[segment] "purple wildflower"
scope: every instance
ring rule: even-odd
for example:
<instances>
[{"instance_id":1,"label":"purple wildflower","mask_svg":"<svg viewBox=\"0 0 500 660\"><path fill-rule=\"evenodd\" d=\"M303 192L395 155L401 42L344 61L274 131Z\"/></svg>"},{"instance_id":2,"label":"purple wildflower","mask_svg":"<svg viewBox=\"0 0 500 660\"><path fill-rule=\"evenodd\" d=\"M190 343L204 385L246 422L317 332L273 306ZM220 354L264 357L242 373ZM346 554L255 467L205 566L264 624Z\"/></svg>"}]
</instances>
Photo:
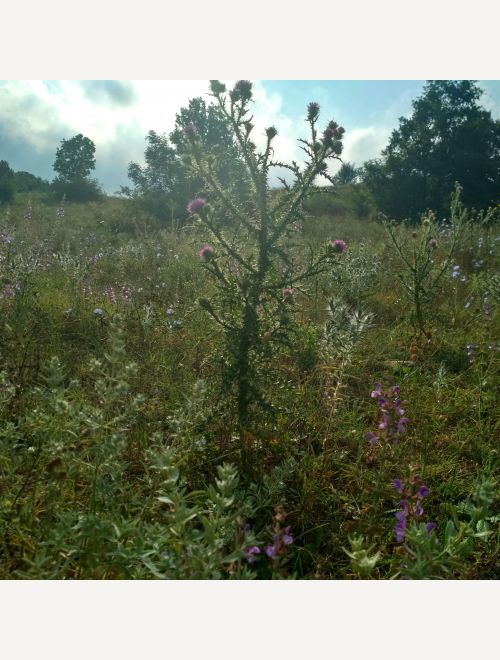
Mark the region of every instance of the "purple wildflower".
<instances>
[{"instance_id":1,"label":"purple wildflower","mask_svg":"<svg viewBox=\"0 0 500 660\"><path fill-rule=\"evenodd\" d=\"M426 485L422 485L419 489L418 493L421 498L422 498L426 497L429 493L429 489Z\"/></svg>"},{"instance_id":2,"label":"purple wildflower","mask_svg":"<svg viewBox=\"0 0 500 660\"><path fill-rule=\"evenodd\" d=\"M251 81L247 80L238 80L235 85L231 93L231 97L235 100L239 100L240 99L244 101L250 100L252 95L252 85Z\"/></svg>"},{"instance_id":3,"label":"purple wildflower","mask_svg":"<svg viewBox=\"0 0 500 660\"><path fill-rule=\"evenodd\" d=\"M370 443L373 444L378 440L378 437L372 432L370 431L365 434Z\"/></svg>"},{"instance_id":4,"label":"purple wildflower","mask_svg":"<svg viewBox=\"0 0 500 660\"><path fill-rule=\"evenodd\" d=\"M401 493L403 492L404 487L404 483L399 479L394 479L393 481L393 485L396 490Z\"/></svg>"},{"instance_id":5,"label":"purple wildflower","mask_svg":"<svg viewBox=\"0 0 500 660\"><path fill-rule=\"evenodd\" d=\"M188 213L193 214L198 213L201 208L206 205L206 199L199 197L192 200L188 203L186 208L188 212Z\"/></svg>"},{"instance_id":6,"label":"purple wildflower","mask_svg":"<svg viewBox=\"0 0 500 660\"><path fill-rule=\"evenodd\" d=\"M204 245L199 252L199 257L207 260L211 258L214 254L215 252L214 248L210 245Z\"/></svg>"},{"instance_id":7,"label":"purple wildflower","mask_svg":"<svg viewBox=\"0 0 500 660\"><path fill-rule=\"evenodd\" d=\"M434 530L437 529L437 523L433 522L428 522L430 523L426 523L426 529L428 533L430 533Z\"/></svg>"},{"instance_id":8,"label":"purple wildflower","mask_svg":"<svg viewBox=\"0 0 500 660\"><path fill-rule=\"evenodd\" d=\"M346 242L340 239L335 239L337 240L332 240L330 241L330 245L333 249L334 252L339 253L346 253L348 250L348 246Z\"/></svg>"},{"instance_id":9,"label":"purple wildflower","mask_svg":"<svg viewBox=\"0 0 500 660\"><path fill-rule=\"evenodd\" d=\"M276 545L270 545L268 546L267 546L265 551L267 556L270 558L275 558L277 553L277 549Z\"/></svg>"},{"instance_id":10,"label":"purple wildflower","mask_svg":"<svg viewBox=\"0 0 500 660\"><path fill-rule=\"evenodd\" d=\"M246 560L249 564L253 564L254 563L256 558L255 555L257 555L261 553L261 549L257 546L253 546L244 551Z\"/></svg>"},{"instance_id":11,"label":"purple wildflower","mask_svg":"<svg viewBox=\"0 0 500 660\"><path fill-rule=\"evenodd\" d=\"M290 287L286 287L282 289L282 293L285 298L289 298L293 296L294 292L294 289Z\"/></svg>"},{"instance_id":12,"label":"purple wildflower","mask_svg":"<svg viewBox=\"0 0 500 660\"><path fill-rule=\"evenodd\" d=\"M290 526L288 526L284 529L284 533L282 537L283 543L286 545L291 545L293 542L293 537L290 532Z\"/></svg>"}]
</instances>

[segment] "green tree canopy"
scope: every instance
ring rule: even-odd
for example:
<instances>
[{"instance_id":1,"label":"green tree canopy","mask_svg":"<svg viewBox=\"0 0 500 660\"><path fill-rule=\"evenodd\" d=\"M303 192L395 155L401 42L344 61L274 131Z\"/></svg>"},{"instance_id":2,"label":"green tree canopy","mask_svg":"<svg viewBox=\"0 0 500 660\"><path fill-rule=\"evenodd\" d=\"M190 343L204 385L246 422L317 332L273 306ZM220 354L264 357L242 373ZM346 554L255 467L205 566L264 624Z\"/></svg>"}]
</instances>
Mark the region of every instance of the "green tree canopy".
<instances>
[{"instance_id":1,"label":"green tree canopy","mask_svg":"<svg viewBox=\"0 0 500 660\"><path fill-rule=\"evenodd\" d=\"M498 201L500 190L500 122L493 119L490 112L480 105L482 91L474 81L428 81L421 96L413 102L413 114L408 118L400 117L398 129L393 131L388 145L378 160L369 161L365 164L363 177L380 209L392 217L400 219L408 217L415 218L429 208L444 214L449 206L450 195L457 180L463 187L463 199L466 204L482 208Z\"/></svg>"},{"instance_id":2,"label":"green tree canopy","mask_svg":"<svg viewBox=\"0 0 500 660\"><path fill-rule=\"evenodd\" d=\"M91 171L95 169L95 145L93 141L79 133L69 140L63 139L60 146L56 152L56 158L52 168L58 173L58 179L63 183L77 183L88 179Z\"/></svg>"}]
</instances>

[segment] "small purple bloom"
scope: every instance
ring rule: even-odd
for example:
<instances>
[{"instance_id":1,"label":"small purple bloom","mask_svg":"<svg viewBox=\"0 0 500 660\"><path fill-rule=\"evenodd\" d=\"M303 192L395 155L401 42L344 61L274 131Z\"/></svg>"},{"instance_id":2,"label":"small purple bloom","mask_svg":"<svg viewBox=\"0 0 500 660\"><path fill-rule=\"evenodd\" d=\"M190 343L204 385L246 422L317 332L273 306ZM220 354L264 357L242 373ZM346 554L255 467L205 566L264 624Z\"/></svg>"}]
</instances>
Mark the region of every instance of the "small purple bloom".
<instances>
[{"instance_id":1,"label":"small purple bloom","mask_svg":"<svg viewBox=\"0 0 500 660\"><path fill-rule=\"evenodd\" d=\"M434 530L437 529L437 524L434 522L428 522L430 523L426 523L426 529L428 533L430 533Z\"/></svg>"},{"instance_id":2,"label":"small purple bloom","mask_svg":"<svg viewBox=\"0 0 500 660\"><path fill-rule=\"evenodd\" d=\"M370 431L365 434L370 443L373 444L378 440L378 437L372 432Z\"/></svg>"},{"instance_id":3,"label":"small purple bloom","mask_svg":"<svg viewBox=\"0 0 500 660\"><path fill-rule=\"evenodd\" d=\"M334 252L341 253L346 253L348 250L348 246L346 242L342 240L338 239L334 240L331 240L330 242L331 248L332 246Z\"/></svg>"},{"instance_id":4,"label":"small purple bloom","mask_svg":"<svg viewBox=\"0 0 500 660\"><path fill-rule=\"evenodd\" d=\"M192 200L188 203L186 208L188 212L188 213L193 214L198 213L201 208L207 204L206 199L199 197Z\"/></svg>"},{"instance_id":5,"label":"small purple bloom","mask_svg":"<svg viewBox=\"0 0 500 660\"><path fill-rule=\"evenodd\" d=\"M271 546L267 546L265 551L267 556L270 558L275 558L277 553L277 549L275 545L269 545Z\"/></svg>"},{"instance_id":6,"label":"small purple bloom","mask_svg":"<svg viewBox=\"0 0 500 660\"><path fill-rule=\"evenodd\" d=\"M256 558L254 555L260 554L261 552L260 548L257 546L253 546L246 550L245 551L245 557L247 561L250 565L254 563Z\"/></svg>"},{"instance_id":7,"label":"small purple bloom","mask_svg":"<svg viewBox=\"0 0 500 660\"><path fill-rule=\"evenodd\" d=\"M406 429L406 425L409 421L409 419L405 417L403 417L398 421L397 428L398 433L404 433L405 429Z\"/></svg>"},{"instance_id":8,"label":"small purple bloom","mask_svg":"<svg viewBox=\"0 0 500 660\"><path fill-rule=\"evenodd\" d=\"M418 492L418 496L421 498L422 498L426 497L429 493L429 489L426 485L422 485L419 490Z\"/></svg>"},{"instance_id":9,"label":"small purple bloom","mask_svg":"<svg viewBox=\"0 0 500 660\"><path fill-rule=\"evenodd\" d=\"M282 289L282 293L285 298L289 298L293 296L294 292L294 289L290 287L286 287Z\"/></svg>"},{"instance_id":10,"label":"small purple bloom","mask_svg":"<svg viewBox=\"0 0 500 660\"><path fill-rule=\"evenodd\" d=\"M284 544L287 545L291 545L293 542L293 537L290 532L290 526L289 526L284 529L284 533L282 539Z\"/></svg>"},{"instance_id":11,"label":"small purple bloom","mask_svg":"<svg viewBox=\"0 0 500 660\"><path fill-rule=\"evenodd\" d=\"M381 391L382 386L380 382L376 382L375 384L375 388L377 388L371 392L371 398L376 398L380 396L382 396L382 389Z\"/></svg>"},{"instance_id":12,"label":"small purple bloom","mask_svg":"<svg viewBox=\"0 0 500 660\"><path fill-rule=\"evenodd\" d=\"M394 479L393 481L393 485L396 490L401 493L403 492L404 487L404 483L399 479Z\"/></svg>"},{"instance_id":13,"label":"small purple bloom","mask_svg":"<svg viewBox=\"0 0 500 660\"><path fill-rule=\"evenodd\" d=\"M211 258L214 254L215 252L214 248L210 245L206 245L202 247L202 248L199 252L199 257L207 260Z\"/></svg>"}]
</instances>

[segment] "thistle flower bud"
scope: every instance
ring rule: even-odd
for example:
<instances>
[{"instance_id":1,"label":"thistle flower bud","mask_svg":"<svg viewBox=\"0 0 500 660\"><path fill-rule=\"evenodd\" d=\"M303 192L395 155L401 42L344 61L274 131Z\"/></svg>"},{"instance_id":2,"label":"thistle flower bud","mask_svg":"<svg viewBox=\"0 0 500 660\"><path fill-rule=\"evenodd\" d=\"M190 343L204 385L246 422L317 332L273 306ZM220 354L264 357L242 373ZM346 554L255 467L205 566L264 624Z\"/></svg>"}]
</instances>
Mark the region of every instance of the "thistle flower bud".
<instances>
[{"instance_id":1,"label":"thistle flower bud","mask_svg":"<svg viewBox=\"0 0 500 660\"><path fill-rule=\"evenodd\" d=\"M216 96L218 96L226 91L226 86L219 81L217 80L211 80L210 82L210 86L212 93Z\"/></svg>"},{"instance_id":2,"label":"thistle flower bud","mask_svg":"<svg viewBox=\"0 0 500 660\"><path fill-rule=\"evenodd\" d=\"M310 102L307 107L307 119L310 121L314 121L318 116L320 111L320 107L318 103L316 102Z\"/></svg>"},{"instance_id":3,"label":"thistle flower bud","mask_svg":"<svg viewBox=\"0 0 500 660\"><path fill-rule=\"evenodd\" d=\"M251 81L245 80L240 80L236 82L236 83L231 93L232 100L241 100L244 102L250 100L252 97L252 85Z\"/></svg>"},{"instance_id":4,"label":"thistle flower bud","mask_svg":"<svg viewBox=\"0 0 500 660\"><path fill-rule=\"evenodd\" d=\"M214 255L215 251L213 247L210 245L204 245L198 253L200 258L207 260L211 259Z\"/></svg>"},{"instance_id":5,"label":"thistle flower bud","mask_svg":"<svg viewBox=\"0 0 500 660\"><path fill-rule=\"evenodd\" d=\"M273 126L270 127L266 129L266 134L269 140L272 140L278 133L277 129Z\"/></svg>"},{"instance_id":6,"label":"thistle flower bud","mask_svg":"<svg viewBox=\"0 0 500 660\"><path fill-rule=\"evenodd\" d=\"M430 219L427 217L423 219L422 224L425 228L426 227L430 226Z\"/></svg>"},{"instance_id":7,"label":"thistle flower bud","mask_svg":"<svg viewBox=\"0 0 500 660\"><path fill-rule=\"evenodd\" d=\"M186 208L189 214L193 214L198 213L201 208L206 205L206 200L203 198L195 198L189 202Z\"/></svg>"},{"instance_id":8,"label":"thistle flower bud","mask_svg":"<svg viewBox=\"0 0 500 660\"><path fill-rule=\"evenodd\" d=\"M324 131L323 136L323 141L324 145L328 147L332 146L335 135L333 130L329 128L328 128Z\"/></svg>"}]
</instances>

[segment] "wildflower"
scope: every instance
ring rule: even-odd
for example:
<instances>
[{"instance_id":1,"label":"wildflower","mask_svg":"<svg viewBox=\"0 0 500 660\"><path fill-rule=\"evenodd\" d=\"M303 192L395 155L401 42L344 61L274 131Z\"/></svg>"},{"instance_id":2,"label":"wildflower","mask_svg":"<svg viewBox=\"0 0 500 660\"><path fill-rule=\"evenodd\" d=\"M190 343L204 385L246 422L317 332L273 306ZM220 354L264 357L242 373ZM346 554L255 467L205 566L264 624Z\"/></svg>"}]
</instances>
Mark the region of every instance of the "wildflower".
<instances>
[{"instance_id":1,"label":"wildflower","mask_svg":"<svg viewBox=\"0 0 500 660\"><path fill-rule=\"evenodd\" d=\"M285 298L289 298L293 296L294 292L294 289L290 287L286 287L282 289L282 293Z\"/></svg>"},{"instance_id":2,"label":"wildflower","mask_svg":"<svg viewBox=\"0 0 500 660\"><path fill-rule=\"evenodd\" d=\"M428 522L430 523L426 523L425 527L427 532L430 533L434 530L437 529L437 523L433 522Z\"/></svg>"},{"instance_id":3,"label":"wildflower","mask_svg":"<svg viewBox=\"0 0 500 660\"><path fill-rule=\"evenodd\" d=\"M266 129L266 134L269 140L272 140L278 133L277 129L273 126L270 127Z\"/></svg>"},{"instance_id":4,"label":"wildflower","mask_svg":"<svg viewBox=\"0 0 500 660\"><path fill-rule=\"evenodd\" d=\"M467 353L468 357L471 364L475 361L475 355L477 348L478 350L478 345L476 344L468 344L466 345Z\"/></svg>"},{"instance_id":5,"label":"wildflower","mask_svg":"<svg viewBox=\"0 0 500 660\"><path fill-rule=\"evenodd\" d=\"M211 258L214 254L215 252L214 248L210 245L204 245L199 252L199 257L207 260Z\"/></svg>"},{"instance_id":6,"label":"wildflower","mask_svg":"<svg viewBox=\"0 0 500 660\"><path fill-rule=\"evenodd\" d=\"M203 198L198 197L192 200L188 203L186 208L187 208L188 213L193 214L198 213L201 208L206 204L206 200Z\"/></svg>"},{"instance_id":7,"label":"wildflower","mask_svg":"<svg viewBox=\"0 0 500 660\"><path fill-rule=\"evenodd\" d=\"M399 479L394 479L393 481L393 485L396 490L401 493L403 492L404 487L404 483Z\"/></svg>"},{"instance_id":8,"label":"wildflower","mask_svg":"<svg viewBox=\"0 0 500 660\"><path fill-rule=\"evenodd\" d=\"M261 553L261 549L257 546L253 546L244 551L246 560L250 564L254 564L256 557L254 556Z\"/></svg>"},{"instance_id":9,"label":"wildflower","mask_svg":"<svg viewBox=\"0 0 500 660\"><path fill-rule=\"evenodd\" d=\"M434 239L430 239L429 243L429 247L433 249L435 249L438 247L438 243L436 239L432 238Z\"/></svg>"},{"instance_id":10,"label":"wildflower","mask_svg":"<svg viewBox=\"0 0 500 660\"><path fill-rule=\"evenodd\" d=\"M346 253L348 250L348 246L346 242L342 240L338 239L334 240L331 240L330 242L331 248L332 246L334 252L341 253Z\"/></svg>"},{"instance_id":11,"label":"wildflower","mask_svg":"<svg viewBox=\"0 0 500 660\"><path fill-rule=\"evenodd\" d=\"M95 308L93 311L94 315L97 317L103 317L104 315L104 311L100 308Z\"/></svg>"},{"instance_id":12,"label":"wildflower","mask_svg":"<svg viewBox=\"0 0 500 660\"><path fill-rule=\"evenodd\" d=\"M286 545L291 545L293 542L293 537L290 532L290 526L288 526L284 529L284 533L282 537L283 543Z\"/></svg>"},{"instance_id":13,"label":"wildflower","mask_svg":"<svg viewBox=\"0 0 500 660\"><path fill-rule=\"evenodd\" d=\"M251 99L252 95L252 85L251 81L247 80L240 80L236 82L236 83L231 93L232 100L238 100L247 101Z\"/></svg>"},{"instance_id":14,"label":"wildflower","mask_svg":"<svg viewBox=\"0 0 500 660\"><path fill-rule=\"evenodd\" d=\"M320 107L318 103L316 102L310 102L307 107L307 118L310 122L311 121L315 120L318 116L320 111Z\"/></svg>"},{"instance_id":15,"label":"wildflower","mask_svg":"<svg viewBox=\"0 0 500 660\"><path fill-rule=\"evenodd\" d=\"M267 556L270 558L275 558L277 553L277 549L276 545L270 545L268 546L267 546L265 551Z\"/></svg>"},{"instance_id":16,"label":"wildflower","mask_svg":"<svg viewBox=\"0 0 500 660\"><path fill-rule=\"evenodd\" d=\"M375 389L371 391L370 397L377 400L377 404L379 408L381 416L378 425L378 429L383 432L389 441L393 442L397 439L397 435L405 432L409 419L404 416L405 410L402 406L402 402L399 397L400 391L400 387L396 385L386 391L382 391L382 386L380 382L375 382ZM367 438L372 444L379 438L373 433L369 431L366 435Z\"/></svg>"},{"instance_id":17,"label":"wildflower","mask_svg":"<svg viewBox=\"0 0 500 660\"><path fill-rule=\"evenodd\" d=\"M217 96L225 92L226 91L226 87L224 84L217 80L211 80L210 83L211 90L213 94Z\"/></svg>"}]
</instances>

